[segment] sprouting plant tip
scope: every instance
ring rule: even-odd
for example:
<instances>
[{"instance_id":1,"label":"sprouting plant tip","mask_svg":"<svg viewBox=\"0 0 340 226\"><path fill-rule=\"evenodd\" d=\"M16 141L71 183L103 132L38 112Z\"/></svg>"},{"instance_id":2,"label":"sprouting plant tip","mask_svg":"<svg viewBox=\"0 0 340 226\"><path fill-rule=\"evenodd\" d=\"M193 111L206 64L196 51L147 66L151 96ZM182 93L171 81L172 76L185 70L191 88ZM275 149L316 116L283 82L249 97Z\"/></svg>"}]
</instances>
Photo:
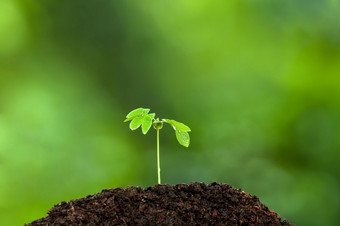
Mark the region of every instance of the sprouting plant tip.
<instances>
[{"instance_id":1,"label":"sprouting plant tip","mask_svg":"<svg viewBox=\"0 0 340 226\"><path fill-rule=\"evenodd\" d=\"M128 127L132 130L137 130L140 126L144 135L148 132L152 125L157 132L157 156L158 178L158 183L161 184L160 171L159 148L159 132L162 128L164 123L168 124L175 130L175 134L177 139L179 143L185 147L189 147L190 143L190 137L188 132L192 132L190 128L184 124L170 119L165 119L159 120L159 118L155 119L155 113L149 113L151 109L143 108L138 108L129 112L124 121L125 122L131 121Z\"/></svg>"}]
</instances>

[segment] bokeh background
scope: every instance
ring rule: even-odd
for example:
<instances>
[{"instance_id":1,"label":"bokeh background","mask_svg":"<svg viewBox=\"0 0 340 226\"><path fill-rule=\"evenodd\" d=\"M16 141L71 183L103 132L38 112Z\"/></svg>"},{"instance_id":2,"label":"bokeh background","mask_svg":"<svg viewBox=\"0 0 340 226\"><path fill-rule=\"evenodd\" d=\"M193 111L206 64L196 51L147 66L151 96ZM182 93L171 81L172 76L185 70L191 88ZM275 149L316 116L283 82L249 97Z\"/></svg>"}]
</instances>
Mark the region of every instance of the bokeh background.
<instances>
[{"instance_id":1,"label":"bokeh background","mask_svg":"<svg viewBox=\"0 0 340 226\"><path fill-rule=\"evenodd\" d=\"M174 119L191 126L191 147L187 149L179 145L171 128L166 126L161 132L161 155L162 181L169 184L186 183L193 181L227 183L259 197L263 203L296 225L340 225L340 138L340 2L336 0L271 1L261 0L199 1L195 0L175 1L121 1L111 0L83 1L36 1L0 0L0 225L21 225L45 216L48 209L61 201L75 199L99 192L105 188L124 187L130 185L146 187L157 183L156 162L156 135L153 129L145 136L139 131L131 131L123 121L127 113L137 107L149 108L161 118Z\"/></svg>"}]
</instances>

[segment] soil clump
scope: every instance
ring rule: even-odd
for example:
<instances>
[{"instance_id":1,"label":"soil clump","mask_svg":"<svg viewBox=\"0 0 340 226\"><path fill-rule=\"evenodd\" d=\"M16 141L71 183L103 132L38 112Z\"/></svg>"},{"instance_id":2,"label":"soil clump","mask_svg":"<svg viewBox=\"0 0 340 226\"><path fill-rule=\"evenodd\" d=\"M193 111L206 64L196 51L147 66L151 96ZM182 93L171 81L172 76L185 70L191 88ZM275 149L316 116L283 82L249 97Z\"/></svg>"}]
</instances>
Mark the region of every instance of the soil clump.
<instances>
[{"instance_id":1,"label":"soil clump","mask_svg":"<svg viewBox=\"0 0 340 226\"><path fill-rule=\"evenodd\" d=\"M75 200L67 202L64 201L56 205L49 211L47 217L34 221L28 225L34 226L47 225L292 225L286 220L282 220L277 213L271 211L254 196L226 184L220 183L213 183L209 184L201 183L189 183L191 184L163 185L157 185L143 189L139 187L130 187L124 188L106 189L99 193Z\"/></svg>"}]
</instances>

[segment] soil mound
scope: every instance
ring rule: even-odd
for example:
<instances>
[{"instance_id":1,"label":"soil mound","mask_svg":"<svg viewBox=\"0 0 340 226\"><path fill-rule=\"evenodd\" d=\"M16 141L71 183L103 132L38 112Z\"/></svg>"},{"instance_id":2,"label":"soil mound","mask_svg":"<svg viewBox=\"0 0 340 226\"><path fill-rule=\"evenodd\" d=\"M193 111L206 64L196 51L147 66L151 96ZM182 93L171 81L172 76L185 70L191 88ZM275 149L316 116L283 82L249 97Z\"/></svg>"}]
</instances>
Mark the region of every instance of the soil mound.
<instances>
[{"instance_id":1,"label":"soil mound","mask_svg":"<svg viewBox=\"0 0 340 226\"><path fill-rule=\"evenodd\" d=\"M190 184L166 185L157 185L143 189L139 187L133 187L110 189L106 189L97 194L68 202L62 202L48 211L48 216L33 222L27 225L292 225L286 220L279 218L277 213L271 211L264 205L260 202L258 198L226 184L218 183L204 184L206 183L192 183Z\"/></svg>"}]
</instances>

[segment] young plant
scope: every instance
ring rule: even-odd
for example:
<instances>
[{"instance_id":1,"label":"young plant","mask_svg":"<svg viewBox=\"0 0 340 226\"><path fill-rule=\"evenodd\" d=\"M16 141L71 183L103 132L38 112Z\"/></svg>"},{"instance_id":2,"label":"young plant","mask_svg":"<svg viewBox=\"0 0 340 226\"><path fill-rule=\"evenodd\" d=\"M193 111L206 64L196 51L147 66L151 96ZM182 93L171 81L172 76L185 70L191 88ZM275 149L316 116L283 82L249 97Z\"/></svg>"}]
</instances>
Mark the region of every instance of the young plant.
<instances>
[{"instance_id":1,"label":"young plant","mask_svg":"<svg viewBox=\"0 0 340 226\"><path fill-rule=\"evenodd\" d=\"M150 109L138 108L129 113L126 117L125 122L131 121L129 126L131 130L137 130L141 125L142 131L144 135L148 132L152 125L157 132L157 157L158 179L158 184L161 184L160 167L159 143L159 130L161 130L164 122L172 126L175 131L176 137L179 143L184 146L188 147L190 143L190 137L188 133L191 131L189 127L181 123L174 120L166 119L159 120L159 118L155 119L155 113L149 113Z\"/></svg>"}]
</instances>

